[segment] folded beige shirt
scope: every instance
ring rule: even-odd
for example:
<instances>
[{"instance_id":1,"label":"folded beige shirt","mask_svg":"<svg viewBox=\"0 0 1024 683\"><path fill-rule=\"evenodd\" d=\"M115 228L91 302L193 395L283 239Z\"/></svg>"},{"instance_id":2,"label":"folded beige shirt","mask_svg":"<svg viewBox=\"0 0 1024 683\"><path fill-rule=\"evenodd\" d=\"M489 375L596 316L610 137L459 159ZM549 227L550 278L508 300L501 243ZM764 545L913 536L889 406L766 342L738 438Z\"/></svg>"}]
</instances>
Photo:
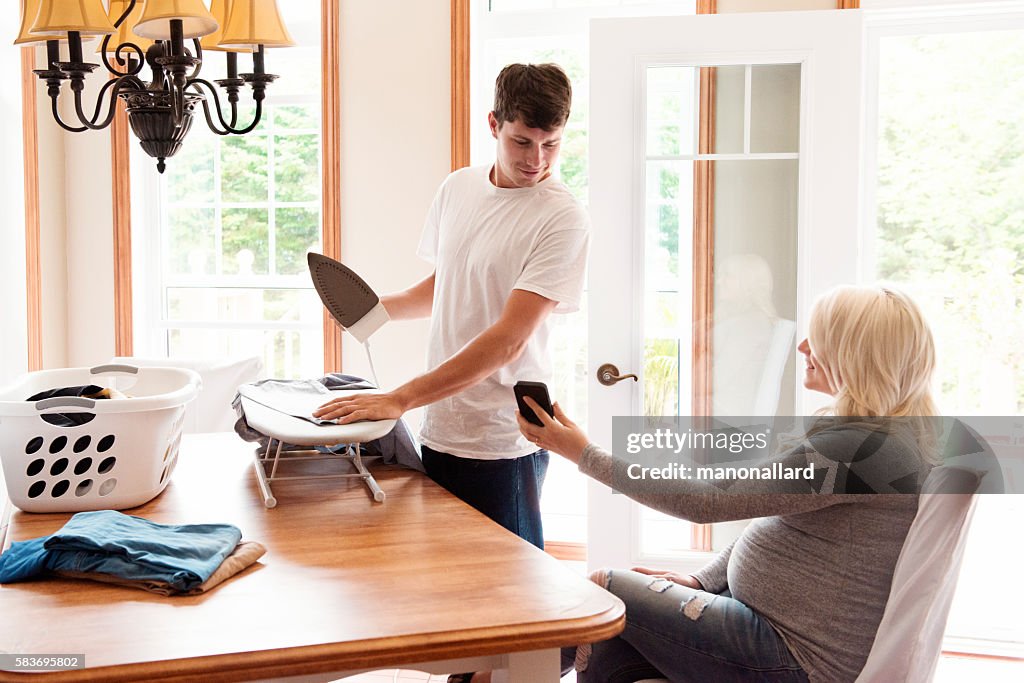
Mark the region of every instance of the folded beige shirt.
<instances>
[{"instance_id":1,"label":"folded beige shirt","mask_svg":"<svg viewBox=\"0 0 1024 683\"><path fill-rule=\"evenodd\" d=\"M244 541L239 543L231 553L205 582L187 592L179 592L172 589L167 582L131 580L100 573L90 572L60 571L54 572L57 576L94 580L122 586L137 588L162 595L195 595L207 592L250 566L266 553L266 548L257 542Z\"/></svg>"}]
</instances>

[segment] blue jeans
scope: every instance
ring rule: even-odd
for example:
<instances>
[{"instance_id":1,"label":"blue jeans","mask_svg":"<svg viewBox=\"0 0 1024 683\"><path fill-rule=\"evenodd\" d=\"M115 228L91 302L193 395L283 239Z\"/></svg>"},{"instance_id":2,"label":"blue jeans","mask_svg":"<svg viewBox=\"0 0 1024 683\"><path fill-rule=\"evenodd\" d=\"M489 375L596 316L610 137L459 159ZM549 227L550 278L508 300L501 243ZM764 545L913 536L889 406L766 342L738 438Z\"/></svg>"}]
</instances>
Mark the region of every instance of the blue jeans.
<instances>
[{"instance_id":1,"label":"blue jeans","mask_svg":"<svg viewBox=\"0 0 1024 683\"><path fill-rule=\"evenodd\" d=\"M622 634L610 640L594 644L584 669L577 674L578 683L630 683L647 678L667 678L674 683L745 683L749 682L780 683L807 683L808 677L793 657L786 644L766 619L726 593L714 594L667 582L631 571L607 571L606 589L620 598L626 605L626 625ZM563 671L571 670L578 648L565 648L562 652Z\"/></svg>"},{"instance_id":2,"label":"blue jeans","mask_svg":"<svg viewBox=\"0 0 1024 683\"><path fill-rule=\"evenodd\" d=\"M422 460L428 476L447 490L505 528L541 549L544 545L540 506L541 491L549 460L549 453L543 449L518 458L495 460L482 460L460 457L421 446Z\"/></svg>"}]
</instances>

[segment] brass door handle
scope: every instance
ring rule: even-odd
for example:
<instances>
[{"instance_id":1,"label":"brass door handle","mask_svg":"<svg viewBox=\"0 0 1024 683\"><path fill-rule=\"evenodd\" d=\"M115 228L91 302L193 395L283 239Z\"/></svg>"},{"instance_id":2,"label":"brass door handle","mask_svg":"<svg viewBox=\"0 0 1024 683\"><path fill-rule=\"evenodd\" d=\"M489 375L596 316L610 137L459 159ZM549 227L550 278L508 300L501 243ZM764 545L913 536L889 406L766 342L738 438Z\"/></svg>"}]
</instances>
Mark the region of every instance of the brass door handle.
<instances>
[{"instance_id":1,"label":"brass door handle","mask_svg":"<svg viewBox=\"0 0 1024 683\"><path fill-rule=\"evenodd\" d=\"M600 366L597 370L597 378L600 384L607 386L611 386L622 380L632 378L634 382L638 381L637 375L631 374L620 375L620 372L616 366L609 363Z\"/></svg>"}]
</instances>

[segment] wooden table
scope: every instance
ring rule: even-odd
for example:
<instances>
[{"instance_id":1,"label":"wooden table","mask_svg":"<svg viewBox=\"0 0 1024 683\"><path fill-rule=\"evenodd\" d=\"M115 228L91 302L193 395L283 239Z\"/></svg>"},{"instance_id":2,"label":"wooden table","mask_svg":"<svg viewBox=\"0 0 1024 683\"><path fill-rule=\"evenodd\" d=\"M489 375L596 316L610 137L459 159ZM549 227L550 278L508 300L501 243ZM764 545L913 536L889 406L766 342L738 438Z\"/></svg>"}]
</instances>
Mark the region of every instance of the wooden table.
<instances>
[{"instance_id":1,"label":"wooden table","mask_svg":"<svg viewBox=\"0 0 1024 683\"><path fill-rule=\"evenodd\" d=\"M207 594L190 597L159 597L146 592L89 581L52 579L0 586L0 652L19 654L84 653L87 669L57 672L0 672L0 681L219 681L264 680L321 681L379 668L415 668L433 673L496 669L517 683L557 680L559 646L607 639L622 631L625 609L619 600L476 512L418 473L400 469L374 468L388 500L375 504L359 480L295 480L274 485L280 505L273 510L263 507L252 466L252 447L231 434L186 436L179 464L166 491L153 502L126 512L164 523L228 522L240 527L244 539L262 542L269 550L259 563ZM71 515L12 513L7 543L50 534L59 529Z\"/></svg>"}]
</instances>

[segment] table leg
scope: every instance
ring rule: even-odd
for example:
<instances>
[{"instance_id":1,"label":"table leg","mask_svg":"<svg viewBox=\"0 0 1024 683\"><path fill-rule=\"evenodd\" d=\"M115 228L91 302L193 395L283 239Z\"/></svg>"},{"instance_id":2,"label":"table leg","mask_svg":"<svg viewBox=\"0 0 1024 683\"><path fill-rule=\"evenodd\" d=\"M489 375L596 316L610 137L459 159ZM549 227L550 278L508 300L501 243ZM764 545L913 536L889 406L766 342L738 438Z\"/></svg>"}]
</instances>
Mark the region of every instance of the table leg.
<instances>
[{"instance_id":1,"label":"table leg","mask_svg":"<svg viewBox=\"0 0 1024 683\"><path fill-rule=\"evenodd\" d=\"M554 683L559 680L560 668L560 650L557 648L534 651L507 654L508 668L495 670L492 674L492 683Z\"/></svg>"}]
</instances>

